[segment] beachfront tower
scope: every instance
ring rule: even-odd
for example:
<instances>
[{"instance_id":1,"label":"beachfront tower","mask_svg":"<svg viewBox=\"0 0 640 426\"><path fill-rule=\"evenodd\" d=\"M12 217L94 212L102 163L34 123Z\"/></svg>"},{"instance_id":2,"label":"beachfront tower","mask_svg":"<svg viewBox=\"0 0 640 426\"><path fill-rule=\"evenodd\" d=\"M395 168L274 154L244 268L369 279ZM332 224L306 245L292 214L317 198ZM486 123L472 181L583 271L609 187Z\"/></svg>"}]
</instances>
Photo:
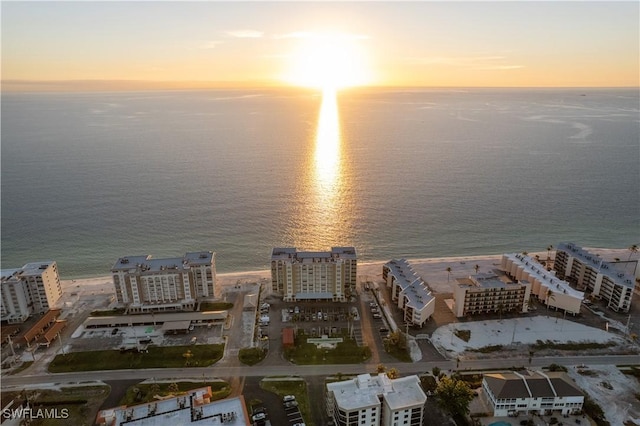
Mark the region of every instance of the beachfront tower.
<instances>
[{"instance_id":1,"label":"beachfront tower","mask_svg":"<svg viewBox=\"0 0 640 426\"><path fill-rule=\"evenodd\" d=\"M173 258L153 259L150 255L134 256L129 256L118 259L111 270L116 294L117 302L128 306L130 312L162 311L175 310L193 310L198 300L213 299L216 280L215 253L210 251L186 253L182 258Z\"/></svg>"},{"instance_id":2,"label":"beachfront tower","mask_svg":"<svg viewBox=\"0 0 640 426\"><path fill-rule=\"evenodd\" d=\"M322 300L347 301L355 290L357 271L357 255L354 247L333 247L329 252L301 252L294 248L274 248L271 257L272 291L282 295L285 301L308 300Z\"/></svg>"},{"instance_id":3,"label":"beachfront tower","mask_svg":"<svg viewBox=\"0 0 640 426\"><path fill-rule=\"evenodd\" d=\"M44 313L51 309L62 295L62 291L56 261L51 261L29 263L18 269L1 270L1 319L9 323L19 323L25 321L30 315Z\"/></svg>"}]
</instances>

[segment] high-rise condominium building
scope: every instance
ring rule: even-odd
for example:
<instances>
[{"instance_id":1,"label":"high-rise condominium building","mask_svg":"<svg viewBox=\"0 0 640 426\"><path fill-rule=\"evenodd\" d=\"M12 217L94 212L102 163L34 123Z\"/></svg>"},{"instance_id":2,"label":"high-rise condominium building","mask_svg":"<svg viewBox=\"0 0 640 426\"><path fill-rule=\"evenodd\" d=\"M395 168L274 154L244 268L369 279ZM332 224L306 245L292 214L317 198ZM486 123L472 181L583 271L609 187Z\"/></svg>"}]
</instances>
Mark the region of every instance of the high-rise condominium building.
<instances>
[{"instance_id":1,"label":"high-rise condominium building","mask_svg":"<svg viewBox=\"0 0 640 426\"><path fill-rule=\"evenodd\" d=\"M189 310L194 308L198 299L213 299L216 280L215 259L215 253L208 251L186 253L182 258L175 258L153 259L150 255L134 256L129 256L118 259L111 270L116 293L117 301L128 306L130 312L178 310Z\"/></svg>"},{"instance_id":2,"label":"high-rise condominium building","mask_svg":"<svg viewBox=\"0 0 640 426\"><path fill-rule=\"evenodd\" d=\"M55 261L29 263L18 269L1 270L1 319L10 323L17 323L25 321L32 314L43 313L49 310L58 300L61 296L62 292L57 265Z\"/></svg>"},{"instance_id":3,"label":"high-rise condominium building","mask_svg":"<svg viewBox=\"0 0 640 426\"><path fill-rule=\"evenodd\" d=\"M353 294L356 283L357 271L357 255L354 247L333 247L329 252L300 252L295 248L274 248L271 257L272 290L277 293L282 294L285 301L306 300L322 300L345 301Z\"/></svg>"},{"instance_id":4,"label":"high-rise condominium building","mask_svg":"<svg viewBox=\"0 0 640 426\"><path fill-rule=\"evenodd\" d=\"M516 313L527 312L531 286L528 281L512 282L493 273L483 273L470 276L464 279L459 279L453 284L454 298L454 312L457 317L477 314L500 313L514 312Z\"/></svg>"},{"instance_id":5,"label":"high-rise condominium building","mask_svg":"<svg viewBox=\"0 0 640 426\"><path fill-rule=\"evenodd\" d=\"M617 269L615 265L606 261L584 249L572 243L562 243L557 247L554 268L558 276L574 282L579 288L583 288L596 297L606 300L609 308L615 311L629 312L636 278L622 270Z\"/></svg>"},{"instance_id":6,"label":"high-rise condominium building","mask_svg":"<svg viewBox=\"0 0 640 426\"><path fill-rule=\"evenodd\" d=\"M419 426L423 424L424 408L427 398L420 385L419 378L415 375L394 379L390 379L385 373L381 373L376 376L362 374L351 380L330 383L326 385L326 405L328 414L338 426L366 425L371 426Z\"/></svg>"}]
</instances>

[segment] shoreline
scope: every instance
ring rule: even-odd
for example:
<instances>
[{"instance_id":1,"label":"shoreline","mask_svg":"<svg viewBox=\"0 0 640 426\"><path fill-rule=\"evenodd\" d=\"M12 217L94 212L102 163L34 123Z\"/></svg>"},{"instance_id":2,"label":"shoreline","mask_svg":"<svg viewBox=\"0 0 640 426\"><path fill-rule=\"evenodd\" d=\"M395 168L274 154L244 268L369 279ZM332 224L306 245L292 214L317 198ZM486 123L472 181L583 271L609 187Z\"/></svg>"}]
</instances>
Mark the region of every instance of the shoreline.
<instances>
[{"instance_id":1,"label":"shoreline","mask_svg":"<svg viewBox=\"0 0 640 426\"><path fill-rule=\"evenodd\" d=\"M475 264L480 267L479 271L488 271L499 266L502 254L496 254L440 257L432 258L406 258L416 273L423 278L436 293L450 293L450 283L452 279L470 275L475 273ZM63 292L72 291L74 287L84 294L88 290L105 292L108 287L114 288L111 274L92 277L60 280ZM249 271L220 273L216 273L216 287L223 287L235 285L239 282L259 282L263 280L270 280L271 269L259 269ZM379 280L378 276L382 274L382 266L392 259L358 263L358 282ZM594 253L602 255L604 259L609 260L619 257L624 260L628 255L628 249L586 248ZM533 257L538 254L542 260L546 259L547 251L541 252L528 252ZM449 278L446 267L452 267L452 272Z\"/></svg>"}]
</instances>

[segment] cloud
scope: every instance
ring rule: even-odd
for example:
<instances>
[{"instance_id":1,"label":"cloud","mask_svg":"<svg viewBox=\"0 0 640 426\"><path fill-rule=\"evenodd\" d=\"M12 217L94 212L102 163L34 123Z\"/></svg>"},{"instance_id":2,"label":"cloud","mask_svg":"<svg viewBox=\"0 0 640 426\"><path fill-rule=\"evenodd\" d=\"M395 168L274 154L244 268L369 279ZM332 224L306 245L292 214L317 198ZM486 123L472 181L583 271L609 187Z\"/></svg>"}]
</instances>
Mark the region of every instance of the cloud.
<instances>
[{"instance_id":1,"label":"cloud","mask_svg":"<svg viewBox=\"0 0 640 426\"><path fill-rule=\"evenodd\" d=\"M226 31L225 33L228 37L243 38L262 38L264 34L263 32L255 30L234 30L232 31Z\"/></svg>"}]
</instances>

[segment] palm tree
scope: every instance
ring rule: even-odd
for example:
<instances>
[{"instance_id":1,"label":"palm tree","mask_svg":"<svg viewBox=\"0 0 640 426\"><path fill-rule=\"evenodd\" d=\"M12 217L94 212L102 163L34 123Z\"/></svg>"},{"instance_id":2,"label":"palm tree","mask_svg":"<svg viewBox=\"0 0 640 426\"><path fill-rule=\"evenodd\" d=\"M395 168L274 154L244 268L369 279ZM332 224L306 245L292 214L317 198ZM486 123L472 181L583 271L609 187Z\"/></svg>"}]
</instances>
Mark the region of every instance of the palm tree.
<instances>
[{"instance_id":1,"label":"palm tree","mask_svg":"<svg viewBox=\"0 0 640 426\"><path fill-rule=\"evenodd\" d=\"M477 274L480 267L477 263L474 267L476 274Z\"/></svg>"},{"instance_id":2,"label":"palm tree","mask_svg":"<svg viewBox=\"0 0 640 426\"><path fill-rule=\"evenodd\" d=\"M553 291L549 290L548 289L546 297L547 311L549 310L550 303L551 301L555 301L555 294Z\"/></svg>"},{"instance_id":3,"label":"palm tree","mask_svg":"<svg viewBox=\"0 0 640 426\"><path fill-rule=\"evenodd\" d=\"M449 281L452 270L452 268L451 267L447 267L446 270L448 274L448 283Z\"/></svg>"},{"instance_id":4,"label":"palm tree","mask_svg":"<svg viewBox=\"0 0 640 426\"><path fill-rule=\"evenodd\" d=\"M551 246L550 244L547 248L548 255L547 257L547 261L551 260L550 259L550 253L553 248L552 244Z\"/></svg>"},{"instance_id":5,"label":"palm tree","mask_svg":"<svg viewBox=\"0 0 640 426\"><path fill-rule=\"evenodd\" d=\"M634 244L627 249L630 251L630 255L629 256L628 261L630 261L633 254L638 252L639 250L639 248L637 244Z\"/></svg>"}]
</instances>

